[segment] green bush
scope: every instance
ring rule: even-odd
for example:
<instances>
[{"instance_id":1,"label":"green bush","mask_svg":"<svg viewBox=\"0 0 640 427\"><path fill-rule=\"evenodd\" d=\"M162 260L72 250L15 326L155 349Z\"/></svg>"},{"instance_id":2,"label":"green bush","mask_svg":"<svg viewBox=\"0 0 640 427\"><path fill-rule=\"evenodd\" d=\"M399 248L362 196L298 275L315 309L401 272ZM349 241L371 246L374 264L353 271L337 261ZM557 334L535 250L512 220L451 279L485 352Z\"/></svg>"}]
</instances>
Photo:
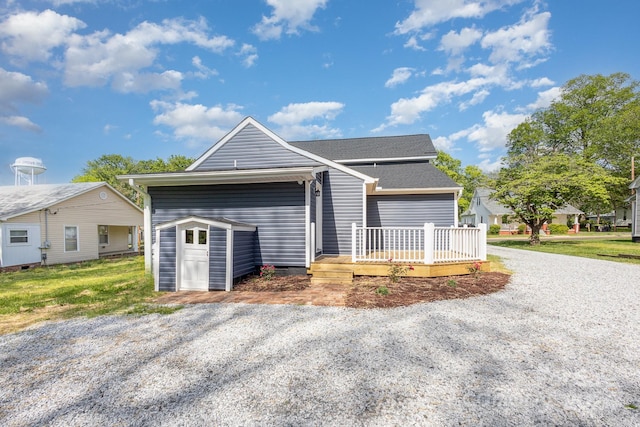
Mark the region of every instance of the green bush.
<instances>
[{"instance_id":1,"label":"green bush","mask_svg":"<svg viewBox=\"0 0 640 427\"><path fill-rule=\"evenodd\" d=\"M567 234L569 229L568 225L562 224L557 224L551 223L553 224L548 224L548 229L551 234Z\"/></svg>"},{"instance_id":2,"label":"green bush","mask_svg":"<svg viewBox=\"0 0 640 427\"><path fill-rule=\"evenodd\" d=\"M489 226L488 234L493 235L498 235L501 229L501 226L497 224L493 224Z\"/></svg>"},{"instance_id":3,"label":"green bush","mask_svg":"<svg viewBox=\"0 0 640 427\"><path fill-rule=\"evenodd\" d=\"M520 224L518 227L518 234L524 234L526 230L527 227L526 224Z\"/></svg>"}]
</instances>

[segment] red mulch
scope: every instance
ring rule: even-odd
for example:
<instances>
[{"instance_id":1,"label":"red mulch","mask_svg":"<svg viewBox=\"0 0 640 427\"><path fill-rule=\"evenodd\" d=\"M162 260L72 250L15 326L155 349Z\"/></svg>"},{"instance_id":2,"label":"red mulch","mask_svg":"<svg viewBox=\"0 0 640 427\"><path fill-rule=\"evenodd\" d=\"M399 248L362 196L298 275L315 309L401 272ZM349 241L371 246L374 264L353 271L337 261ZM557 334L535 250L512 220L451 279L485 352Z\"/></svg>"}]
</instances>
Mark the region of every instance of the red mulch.
<instances>
[{"instance_id":1,"label":"red mulch","mask_svg":"<svg viewBox=\"0 0 640 427\"><path fill-rule=\"evenodd\" d=\"M375 308L407 306L415 303L442 300L464 298L496 292L504 288L509 281L511 275L498 272L482 272L475 275L452 276L431 278L403 277L396 283L391 283L388 277L355 276L352 286L345 286L345 306L359 308ZM302 290L310 286L310 276L275 276L272 280L268 281L253 277L248 278L234 286L234 291L245 291L262 292ZM385 286L388 290L387 296L375 291Z\"/></svg>"}]
</instances>

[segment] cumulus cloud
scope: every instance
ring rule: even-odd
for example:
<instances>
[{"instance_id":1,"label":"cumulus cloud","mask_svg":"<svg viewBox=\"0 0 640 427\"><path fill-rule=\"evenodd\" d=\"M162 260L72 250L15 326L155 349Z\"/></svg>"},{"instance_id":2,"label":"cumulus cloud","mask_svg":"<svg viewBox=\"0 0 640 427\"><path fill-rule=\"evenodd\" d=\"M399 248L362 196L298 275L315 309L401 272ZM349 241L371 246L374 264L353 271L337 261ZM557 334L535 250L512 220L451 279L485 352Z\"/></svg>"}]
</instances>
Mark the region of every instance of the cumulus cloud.
<instances>
[{"instance_id":1,"label":"cumulus cloud","mask_svg":"<svg viewBox=\"0 0 640 427\"><path fill-rule=\"evenodd\" d=\"M530 84L531 87L536 87L551 86L555 84L556 83L546 77L544 77L533 80Z\"/></svg>"},{"instance_id":2,"label":"cumulus cloud","mask_svg":"<svg viewBox=\"0 0 640 427\"><path fill-rule=\"evenodd\" d=\"M526 14L519 23L511 26L504 27L494 32L487 33L482 39L481 44L483 48L492 50L488 59L493 63L510 62L520 62L524 60L530 60L536 56L547 52L550 48L550 32L548 27L548 23L551 16L550 12L543 12L530 15Z\"/></svg>"},{"instance_id":3,"label":"cumulus cloud","mask_svg":"<svg viewBox=\"0 0 640 427\"><path fill-rule=\"evenodd\" d=\"M562 89L559 87L554 87L545 91L539 92L536 100L532 103L527 105L525 109L522 109L522 111L531 112L540 109L546 108L550 106L552 102L560 98Z\"/></svg>"},{"instance_id":4,"label":"cumulus cloud","mask_svg":"<svg viewBox=\"0 0 640 427\"><path fill-rule=\"evenodd\" d=\"M482 36L482 31L472 28L464 28L458 32L452 30L446 34L441 39L439 49L446 52L451 55L460 55L466 49L478 41Z\"/></svg>"},{"instance_id":5,"label":"cumulus cloud","mask_svg":"<svg viewBox=\"0 0 640 427\"><path fill-rule=\"evenodd\" d=\"M240 112L241 108L236 105L223 106L219 105L208 107L201 104L188 104L180 102L170 102L158 100L152 100L150 106L157 114L154 119L154 124L167 126L173 129L173 138L186 142L190 146L197 146L205 142L212 143L224 136L228 130L242 120L243 116Z\"/></svg>"},{"instance_id":6,"label":"cumulus cloud","mask_svg":"<svg viewBox=\"0 0 640 427\"><path fill-rule=\"evenodd\" d=\"M41 128L37 124L33 123L30 119L19 114L19 105L23 103L38 104L47 96L49 92L45 83L41 82L35 82L30 76L17 72L13 72L0 68L0 123L7 126L18 127L24 130L40 132Z\"/></svg>"},{"instance_id":7,"label":"cumulus cloud","mask_svg":"<svg viewBox=\"0 0 640 427\"><path fill-rule=\"evenodd\" d=\"M22 116L17 116L13 115L11 116L0 116L0 123L9 126L18 127L24 130L40 133L42 129L36 124L26 117Z\"/></svg>"},{"instance_id":8,"label":"cumulus cloud","mask_svg":"<svg viewBox=\"0 0 640 427\"><path fill-rule=\"evenodd\" d=\"M414 69L409 67L400 67L393 70L392 76L385 83L385 87L391 88L404 83L410 78L413 74Z\"/></svg>"},{"instance_id":9,"label":"cumulus cloud","mask_svg":"<svg viewBox=\"0 0 640 427\"><path fill-rule=\"evenodd\" d=\"M476 145L481 152L486 152L504 148L507 141L507 136L512 130L526 119L527 114L510 114L505 112L487 111L483 113L483 119L484 123L481 125L477 124L465 131L468 140Z\"/></svg>"},{"instance_id":10,"label":"cumulus cloud","mask_svg":"<svg viewBox=\"0 0 640 427\"><path fill-rule=\"evenodd\" d=\"M254 65L258 58L257 49L252 45L244 43L237 55L243 58L242 62L245 67L249 68Z\"/></svg>"},{"instance_id":11,"label":"cumulus cloud","mask_svg":"<svg viewBox=\"0 0 640 427\"><path fill-rule=\"evenodd\" d=\"M396 22L395 31L396 34L405 34L413 32L417 32L439 23L448 21L455 18L481 18L488 13L500 8L518 3L524 0L449 0L445 1L439 0L415 0L415 10L403 21Z\"/></svg>"},{"instance_id":12,"label":"cumulus cloud","mask_svg":"<svg viewBox=\"0 0 640 427\"><path fill-rule=\"evenodd\" d=\"M0 38L2 42L0 46L3 52L19 61L47 61L52 55L52 49L65 45L70 35L79 29L85 28L86 24L80 20L66 15L61 15L51 10L46 10L40 13L32 12L26 12L13 14L0 23Z\"/></svg>"},{"instance_id":13,"label":"cumulus cloud","mask_svg":"<svg viewBox=\"0 0 640 427\"><path fill-rule=\"evenodd\" d=\"M262 20L253 27L253 33L262 40L279 39L283 32L290 35L299 33L300 29L314 31L317 29L309 23L318 9L325 8L327 0L266 0L267 4L273 8L271 16L262 16Z\"/></svg>"},{"instance_id":14,"label":"cumulus cloud","mask_svg":"<svg viewBox=\"0 0 640 427\"><path fill-rule=\"evenodd\" d=\"M281 126L277 133L284 138L290 140L295 139L324 138L339 137L341 133L338 129L332 128L325 123L332 120L343 111L344 104L337 102L309 102L307 103L301 103L289 104L276 113L268 117L268 121ZM317 122L318 120L324 124L310 123L306 122Z\"/></svg>"}]
</instances>

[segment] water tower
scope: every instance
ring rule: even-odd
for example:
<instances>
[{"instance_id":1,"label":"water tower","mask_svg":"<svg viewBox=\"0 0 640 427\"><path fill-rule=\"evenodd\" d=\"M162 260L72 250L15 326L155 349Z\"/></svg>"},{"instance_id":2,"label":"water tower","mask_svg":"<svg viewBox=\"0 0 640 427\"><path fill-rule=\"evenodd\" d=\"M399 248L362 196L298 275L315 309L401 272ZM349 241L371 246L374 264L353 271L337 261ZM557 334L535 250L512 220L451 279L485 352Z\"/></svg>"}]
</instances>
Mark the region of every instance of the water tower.
<instances>
[{"instance_id":1,"label":"water tower","mask_svg":"<svg viewBox=\"0 0 640 427\"><path fill-rule=\"evenodd\" d=\"M15 161L10 167L15 174L15 185L17 186L25 183L28 185L34 185L36 176L41 174L47 170L41 159L30 157L19 157Z\"/></svg>"}]
</instances>

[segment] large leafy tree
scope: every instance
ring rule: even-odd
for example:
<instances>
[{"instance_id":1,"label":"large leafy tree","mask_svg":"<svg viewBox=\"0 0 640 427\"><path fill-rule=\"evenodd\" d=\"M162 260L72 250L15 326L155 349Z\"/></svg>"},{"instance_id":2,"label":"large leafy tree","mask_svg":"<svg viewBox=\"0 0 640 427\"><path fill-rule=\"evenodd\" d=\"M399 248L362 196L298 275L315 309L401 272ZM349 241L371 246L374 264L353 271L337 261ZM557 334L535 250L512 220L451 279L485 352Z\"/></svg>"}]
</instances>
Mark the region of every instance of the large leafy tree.
<instances>
[{"instance_id":1,"label":"large leafy tree","mask_svg":"<svg viewBox=\"0 0 640 427\"><path fill-rule=\"evenodd\" d=\"M562 89L561 96L547 108L536 112L528 119L512 131L508 138L508 156L510 165L525 160L532 163L539 157L561 153L580 156L585 161L602 167L611 176L618 179L609 180L607 190L609 197L605 199L598 198L594 199L584 198L577 206L587 212L602 213L623 205L628 193L626 186L630 181L631 157L640 155L640 102L639 83L632 80L628 74L615 73L608 76L598 75L582 75L567 82Z\"/></svg>"},{"instance_id":2,"label":"large leafy tree","mask_svg":"<svg viewBox=\"0 0 640 427\"><path fill-rule=\"evenodd\" d=\"M488 186L491 180L485 175L481 169L474 165L469 165L463 168L460 160L456 159L446 152L439 150L437 153L437 157L434 162L435 166L446 174L457 183L463 187L463 191L458 203L459 215L463 212L468 209L471 199L476 188Z\"/></svg>"},{"instance_id":3,"label":"large leafy tree","mask_svg":"<svg viewBox=\"0 0 640 427\"><path fill-rule=\"evenodd\" d=\"M141 204L137 193L132 187L116 178L119 175L142 173L153 173L183 171L193 162L193 159L180 155L172 155L166 160L159 158L148 160L143 160L137 161L130 157L125 157L118 154L106 154L94 160L89 160L81 173L73 178L71 182L93 182L102 181L106 182L116 189L135 203Z\"/></svg>"},{"instance_id":4,"label":"large leafy tree","mask_svg":"<svg viewBox=\"0 0 640 427\"><path fill-rule=\"evenodd\" d=\"M602 167L586 160L580 156L561 153L552 153L542 156L515 156L507 159L507 167L501 168L496 184L496 189L492 197L513 210L514 216L531 228L530 245L540 244L540 230L545 222L551 222L555 211L569 204L579 204L587 200L605 205L609 200L608 186L613 185L617 178L613 177Z\"/></svg>"}]
</instances>

